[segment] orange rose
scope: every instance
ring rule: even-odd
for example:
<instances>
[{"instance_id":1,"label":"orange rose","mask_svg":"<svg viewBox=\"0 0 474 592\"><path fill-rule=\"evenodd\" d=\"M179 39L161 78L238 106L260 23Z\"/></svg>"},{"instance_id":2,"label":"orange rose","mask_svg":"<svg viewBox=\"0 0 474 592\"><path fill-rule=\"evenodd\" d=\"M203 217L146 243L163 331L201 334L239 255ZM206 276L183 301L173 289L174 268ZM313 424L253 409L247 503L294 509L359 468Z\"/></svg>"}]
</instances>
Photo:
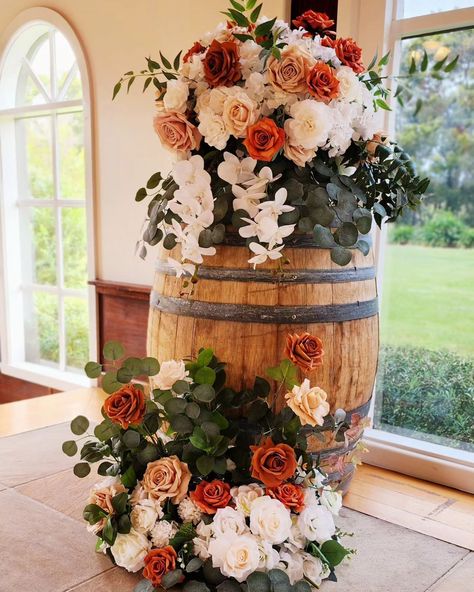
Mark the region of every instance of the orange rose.
<instances>
[{"instance_id":1,"label":"orange rose","mask_svg":"<svg viewBox=\"0 0 474 592\"><path fill-rule=\"evenodd\" d=\"M131 385L126 385L111 395L105 400L103 410L112 422L120 424L123 429L127 429L131 425L137 425L141 423L145 414L146 408L145 396L143 391Z\"/></svg>"},{"instance_id":2,"label":"orange rose","mask_svg":"<svg viewBox=\"0 0 474 592\"><path fill-rule=\"evenodd\" d=\"M163 576L167 573L174 570L176 567L177 554L173 547L169 546L157 549L152 549L146 556L144 560L145 564L143 575L146 579L150 580L154 587L160 587Z\"/></svg>"},{"instance_id":3,"label":"orange rose","mask_svg":"<svg viewBox=\"0 0 474 592\"><path fill-rule=\"evenodd\" d=\"M285 142L285 133L283 129L278 127L272 119L264 117L247 129L247 136L243 143L251 157L260 161L270 162L283 146Z\"/></svg>"},{"instance_id":4,"label":"orange rose","mask_svg":"<svg viewBox=\"0 0 474 592\"><path fill-rule=\"evenodd\" d=\"M292 21L293 25L297 28L301 27L313 34L316 33L320 33L332 27L336 23L327 14L320 12L316 12L313 10L307 10L301 15L297 17Z\"/></svg>"},{"instance_id":5,"label":"orange rose","mask_svg":"<svg viewBox=\"0 0 474 592\"><path fill-rule=\"evenodd\" d=\"M260 446L250 446L253 453L251 464L251 476L260 480L268 487L277 487L284 481L293 476L297 465L294 449L286 444L282 444L274 445L272 439L267 437Z\"/></svg>"},{"instance_id":6,"label":"orange rose","mask_svg":"<svg viewBox=\"0 0 474 592\"><path fill-rule=\"evenodd\" d=\"M320 61L318 61L309 72L306 79L309 92L317 99L325 103L329 103L333 99L337 98L339 93L339 81L335 75L333 69L330 65Z\"/></svg>"},{"instance_id":7,"label":"orange rose","mask_svg":"<svg viewBox=\"0 0 474 592\"><path fill-rule=\"evenodd\" d=\"M266 489L266 493L272 497L282 502L288 510L298 513L301 512L304 507L304 491L301 487L292 483L283 483L276 487Z\"/></svg>"},{"instance_id":8,"label":"orange rose","mask_svg":"<svg viewBox=\"0 0 474 592\"><path fill-rule=\"evenodd\" d=\"M305 372L310 372L316 367L322 365L322 360L324 352L322 341L317 337L305 332L300 336L297 334L288 334L286 344L285 353L290 360Z\"/></svg>"},{"instance_id":9,"label":"orange rose","mask_svg":"<svg viewBox=\"0 0 474 592\"><path fill-rule=\"evenodd\" d=\"M202 481L190 495L191 500L206 514L215 514L217 509L227 507L232 498L230 492L230 486L222 481L216 479L211 482Z\"/></svg>"},{"instance_id":10,"label":"orange rose","mask_svg":"<svg viewBox=\"0 0 474 592\"><path fill-rule=\"evenodd\" d=\"M229 41L220 42L214 39L208 49L203 61L204 75L206 80L211 87L224 86L232 86L241 79L241 66L239 60L238 48L235 42Z\"/></svg>"},{"instance_id":11,"label":"orange rose","mask_svg":"<svg viewBox=\"0 0 474 592\"><path fill-rule=\"evenodd\" d=\"M198 149L201 141L201 135L196 126L189 122L184 114L176 111L170 111L157 114L153 122L155 130L165 148L180 153L184 156L191 150Z\"/></svg>"},{"instance_id":12,"label":"orange rose","mask_svg":"<svg viewBox=\"0 0 474 592\"><path fill-rule=\"evenodd\" d=\"M193 55L199 54L204 52L205 51L205 47L198 41L196 41L193 45L186 53L183 58L183 62L185 63L189 61Z\"/></svg>"},{"instance_id":13,"label":"orange rose","mask_svg":"<svg viewBox=\"0 0 474 592\"><path fill-rule=\"evenodd\" d=\"M356 73L364 72L365 68L361 60L362 50L352 38L346 38L330 39L329 37L325 37L322 41L322 45L334 48L337 56L341 63L351 68Z\"/></svg>"}]
</instances>

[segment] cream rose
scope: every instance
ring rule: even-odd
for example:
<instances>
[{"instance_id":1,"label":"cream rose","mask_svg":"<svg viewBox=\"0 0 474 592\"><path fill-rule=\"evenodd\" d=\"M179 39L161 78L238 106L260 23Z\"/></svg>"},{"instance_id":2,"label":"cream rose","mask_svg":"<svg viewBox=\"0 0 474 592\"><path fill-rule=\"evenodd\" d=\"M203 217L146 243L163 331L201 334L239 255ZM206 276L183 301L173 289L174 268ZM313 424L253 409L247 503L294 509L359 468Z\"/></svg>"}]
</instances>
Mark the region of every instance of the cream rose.
<instances>
[{"instance_id":1,"label":"cream rose","mask_svg":"<svg viewBox=\"0 0 474 592\"><path fill-rule=\"evenodd\" d=\"M323 564L320 559L308 553L302 554L303 562L303 573L304 577L308 579L311 583L319 587L321 584L323 577L326 577L326 570Z\"/></svg>"},{"instance_id":2,"label":"cream rose","mask_svg":"<svg viewBox=\"0 0 474 592\"><path fill-rule=\"evenodd\" d=\"M279 544L286 540L290 535L292 524L290 511L278 500L265 495L255 500L252 505L250 515L250 528L252 533L273 544Z\"/></svg>"},{"instance_id":3,"label":"cream rose","mask_svg":"<svg viewBox=\"0 0 474 592\"><path fill-rule=\"evenodd\" d=\"M299 93L307 91L306 77L308 72L314 64L314 61L310 55L296 45L288 45L281 53L281 59L271 56L268 62L268 68L267 73L269 82L276 90L280 90L287 93Z\"/></svg>"},{"instance_id":4,"label":"cream rose","mask_svg":"<svg viewBox=\"0 0 474 592\"><path fill-rule=\"evenodd\" d=\"M154 377L153 381L156 388L163 390L170 390L175 383L180 380L187 380L189 372L185 368L184 361L169 360L162 363L158 374Z\"/></svg>"},{"instance_id":5,"label":"cream rose","mask_svg":"<svg viewBox=\"0 0 474 592\"><path fill-rule=\"evenodd\" d=\"M109 477L94 486L90 491L88 500L88 504L95 504L101 508L110 515L116 514L112 504L112 498L116 495L127 491L118 478L114 477ZM106 518L101 518L99 521L92 525L88 525L87 529L95 534L102 530L105 524Z\"/></svg>"},{"instance_id":6,"label":"cream rose","mask_svg":"<svg viewBox=\"0 0 474 592\"><path fill-rule=\"evenodd\" d=\"M291 391L284 396L288 406L299 418L302 425L322 426L324 422L324 417L329 413L330 407L327 401L327 394L320 387L311 387L309 379L305 379L301 386L295 385Z\"/></svg>"},{"instance_id":7,"label":"cream rose","mask_svg":"<svg viewBox=\"0 0 474 592\"><path fill-rule=\"evenodd\" d=\"M260 555L259 560L259 564L258 569L264 571L268 571L276 567L279 561L279 554L277 550L273 547L271 543L264 541L260 539L258 542L259 553Z\"/></svg>"},{"instance_id":8,"label":"cream rose","mask_svg":"<svg viewBox=\"0 0 474 592\"><path fill-rule=\"evenodd\" d=\"M290 143L295 146L300 146L306 149L315 149L326 144L332 124L333 112L330 107L323 103L307 99L293 104L290 109L291 118L285 121L284 128Z\"/></svg>"},{"instance_id":9,"label":"cream rose","mask_svg":"<svg viewBox=\"0 0 474 592\"><path fill-rule=\"evenodd\" d=\"M167 90L162 101L166 110L173 110L182 113L186 113L189 90L188 84L181 80L177 79L178 80L171 80L167 82Z\"/></svg>"},{"instance_id":10,"label":"cream rose","mask_svg":"<svg viewBox=\"0 0 474 592\"><path fill-rule=\"evenodd\" d=\"M228 132L237 138L246 137L247 128L255 123L258 117L258 109L256 103L244 92L239 92L233 96L229 96L225 101L223 105L223 119Z\"/></svg>"},{"instance_id":11,"label":"cream rose","mask_svg":"<svg viewBox=\"0 0 474 592\"><path fill-rule=\"evenodd\" d=\"M142 485L144 489L148 494L150 498L154 499L161 503L167 499L171 499L174 504L179 504L186 495L191 477L191 473L186 463L180 461L177 456L173 455L159 459L148 464L142 480Z\"/></svg>"},{"instance_id":12,"label":"cream rose","mask_svg":"<svg viewBox=\"0 0 474 592\"><path fill-rule=\"evenodd\" d=\"M287 140L284 146L284 155L298 166L303 167L310 161L315 157L316 151L313 149L307 149L300 146L296 146L292 144Z\"/></svg>"},{"instance_id":13,"label":"cream rose","mask_svg":"<svg viewBox=\"0 0 474 592\"><path fill-rule=\"evenodd\" d=\"M160 506L154 501L150 499L145 499L134 506L130 514L130 518L132 526L137 532L145 534L151 530L162 513Z\"/></svg>"},{"instance_id":14,"label":"cream rose","mask_svg":"<svg viewBox=\"0 0 474 592\"><path fill-rule=\"evenodd\" d=\"M238 487L233 487L230 492L232 496L237 509L246 516L250 515L253 502L258 498L264 495L264 490L260 485L254 483L247 485L242 485Z\"/></svg>"},{"instance_id":15,"label":"cream rose","mask_svg":"<svg viewBox=\"0 0 474 592\"><path fill-rule=\"evenodd\" d=\"M226 507L224 508L219 508L215 513L212 524L214 537L227 536L225 535L231 532L238 534L243 534L249 530L246 523L244 514L230 507Z\"/></svg>"},{"instance_id":16,"label":"cream rose","mask_svg":"<svg viewBox=\"0 0 474 592\"><path fill-rule=\"evenodd\" d=\"M136 572L144 567L144 559L150 549L151 544L145 535L131 529L128 534L118 534L114 544L110 549L117 565L124 568L130 572Z\"/></svg>"},{"instance_id":17,"label":"cream rose","mask_svg":"<svg viewBox=\"0 0 474 592\"><path fill-rule=\"evenodd\" d=\"M298 518L298 525L302 533L308 540L323 543L331 538L335 531L335 524L331 513L325 507L318 505L310 505L301 512Z\"/></svg>"},{"instance_id":18,"label":"cream rose","mask_svg":"<svg viewBox=\"0 0 474 592\"><path fill-rule=\"evenodd\" d=\"M224 536L211 540L208 550L212 560L213 567L219 568L223 575L227 577L233 577L239 582L245 581L249 575L258 569L260 558L260 554L258 544L256 538L249 534L239 535L235 533L229 533Z\"/></svg>"}]
</instances>

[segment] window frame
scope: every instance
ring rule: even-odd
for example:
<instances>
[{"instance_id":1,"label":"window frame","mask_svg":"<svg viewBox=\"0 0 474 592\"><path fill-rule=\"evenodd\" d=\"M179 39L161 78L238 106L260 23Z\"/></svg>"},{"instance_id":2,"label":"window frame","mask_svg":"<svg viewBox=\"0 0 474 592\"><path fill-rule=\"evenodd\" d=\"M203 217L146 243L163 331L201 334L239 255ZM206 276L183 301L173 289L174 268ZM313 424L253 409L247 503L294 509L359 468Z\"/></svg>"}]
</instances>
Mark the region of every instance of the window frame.
<instances>
[{"instance_id":1,"label":"window frame","mask_svg":"<svg viewBox=\"0 0 474 592\"><path fill-rule=\"evenodd\" d=\"M392 58L386 72L389 76L399 70L400 42L404 38L474 26L474 8L458 9L409 18L402 18L402 0L339 0L338 25L338 35L353 36L363 48L367 62L378 49L378 56L384 55L390 49ZM363 436L369 452L362 458L366 463L474 493L474 453L374 428L367 428ZM374 244L377 266L377 280L379 307L383 306L383 283L385 248L387 240L387 226L383 225L381 231L377 228L373 230ZM390 136L394 137L395 123L395 111L384 112L382 128L387 130ZM374 417L375 391L374 387L370 413L370 418Z\"/></svg>"},{"instance_id":2,"label":"window frame","mask_svg":"<svg viewBox=\"0 0 474 592\"><path fill-rule=\"evenodd\" d=\"M22 199L18 204L17 157L16 149L9 150L4 148L0 157L0 260L2 264L0 271L0 372L24 380L59 390L67 390L80 386L90 386L95 383L79 372L74 372L25 361L23 307L18 288L22 282L20 265L15 265L15 261L21 261L19 207L55 205L53 211L56 218L57 271L63 267L60 263L62 236L62 229L58 223L60 208L79 206L85 209L87 243L87 281L95 280L95 263L93 205L93 177L91 95L88 67L82 47L73 29L61 15L49 8L32 8L24 11L17 16L0 36L0 72L3 76L7 53L20 35L33 25L40 24L55 28L64 36L72 48L81 78L82 98L37 105L15 106L4 108L0 105L0 127L4 146L16 146L15 130L16 120L20 115L51 114L54 119L62 112L82 111L84 127L85 200L64 199L60 200ZM89 355L92 360L97 356L96 299L93 287L88 283L86 289L79 291L89 304ZM56 294L62 293L73 297L78 290L66 289L62 286L60 273L57 285L50 290ZM59 331L60 349L64 351L64 331ZM57 155L54 159L55 179L58 184ZM14 79L16 85L18 75Z\"/></svg>"}]
</instances>

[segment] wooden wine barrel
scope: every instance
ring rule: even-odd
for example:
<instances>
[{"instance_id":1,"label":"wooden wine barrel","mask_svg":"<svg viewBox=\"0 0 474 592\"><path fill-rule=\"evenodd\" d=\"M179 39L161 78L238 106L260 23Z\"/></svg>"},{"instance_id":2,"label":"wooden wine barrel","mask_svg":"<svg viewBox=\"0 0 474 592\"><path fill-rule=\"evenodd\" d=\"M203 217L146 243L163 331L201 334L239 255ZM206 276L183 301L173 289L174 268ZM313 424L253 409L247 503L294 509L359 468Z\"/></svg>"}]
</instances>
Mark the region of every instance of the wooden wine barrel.
<instances>
[{"instance_id":1,"label":"wooden wine barrel","mask_svg":"<svg viewBox=\"0 0 474 592\"><path fill-rule=\"evenodd\" d=\"M238 390L252 385L256 375L264 377L266 368L277 365L283 359L287 334L308 332L322 339L324 350L323 364L308 375L312 385L320 386L327 392L332 412L341 407L350 415L357 413L362 417L368 414L377 365L378 349L378 310L373 251L366 256L356 250L350 265L341 267L331 261L329 250L315 247L309 236L294 236L286 245L285 254L291 262L281 272L275 271L275 262L270 261L253 269L249 262L249 251L237 235L218 248L216 255L207 258L199 270L199 278L192 295L183 295L183 279L177 279L166 260L169 253L165 251L158 261L151 299L148 332L148 354L161 360L176 359L197 355L199 347L212 347L219 359L227 363L228 385ZM323 443L312 436L309 448L326 460L345 454L348 460L356 442L351 442L348 447L327 437ZM334 477L344 481L345 475L335 472ZM351 465L347 465L347 472L351 473Z\"/></svg>"}]
</instances>

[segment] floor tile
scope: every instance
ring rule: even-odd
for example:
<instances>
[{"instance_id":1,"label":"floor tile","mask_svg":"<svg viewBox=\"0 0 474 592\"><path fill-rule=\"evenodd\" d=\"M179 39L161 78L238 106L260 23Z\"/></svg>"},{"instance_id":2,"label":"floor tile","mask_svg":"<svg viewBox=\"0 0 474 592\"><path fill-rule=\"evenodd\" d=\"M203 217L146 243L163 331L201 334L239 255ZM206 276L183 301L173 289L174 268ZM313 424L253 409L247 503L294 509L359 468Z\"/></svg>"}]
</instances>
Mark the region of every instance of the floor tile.
<instances>
[{"instance_id":1,"label":"floor tile","mask_svg":"<svg viewBox=\"0 0 474 592\"><path fill-rule=\"evenodd\" d=\"M346 565L341 566L337 572L339 583L326 582L321 592L373 592L424 592L433 584L469 553L467 550L429 537L390 523L343 508L337 524L345 531L354 533L353 537L345 539L346 545L357 549L357 555ZM453 587L449 592L458 591Z\"/></svg>"},{"instance_id":2,"label":"floor tile","mask_svg":"<svg viewBox=\"0 0 474 592\"><path fill-rule=\"evenodd\" d=\"M0 482L11 487L37 479L70 468L76 461L62 453L61 446L63 441L74 437L69 430L69 423L57 425L17 435L0 438Z\"/></svg>"},{"instance_id":3,"label":"floor tile","mask_svg":"<svg viewBox=\"0 0 474 592\"><path fill-rule=\"evenodd\" d=\"M94 537L78 522L12 490L7 490L0 493L0 521L2 533L8 533L0 538L0 555L2 566L0 589L3 592L14 590L33 590L37 592L62 592L92 578L110 568L111 564L108 558L94 552Z\"/></svg>"},{"instance_id":4,"label":"floor tile","mask_svg":"<svg viewBox=\"0 0 474 592\"><path fill-rule=\"evenodd\" d=\"M431 587L427 592L472 592L474 579L474 553L471 552L442 578Z\"/></svg>"},{"instance_id":5,"label":"floor tile","mask_svg":"<svg viewBox=\"0 0 474 592\"><path fill-rule=\"evenodd\" d=\"M139 574L132 574L127 572L123 569L116 567L108 571L95 577L88 581L78 585L66 592L132 592L137 583L144 578Z\"/></svg>"},{"instance_id":6,"label":"floor tile","mask_svg":"<svg viewBox=\"0 0 474 592\"><path fill-rule=\"evenodd\" d=\"M94 484L104 479L96 473L94 468L87 477L81 479L75 476L71 469L69 469L16 487L17 491L79 521L84 524L82 516L83 509L87 503L87 499L89 491Z\"/></svg>"}]
</instances>

